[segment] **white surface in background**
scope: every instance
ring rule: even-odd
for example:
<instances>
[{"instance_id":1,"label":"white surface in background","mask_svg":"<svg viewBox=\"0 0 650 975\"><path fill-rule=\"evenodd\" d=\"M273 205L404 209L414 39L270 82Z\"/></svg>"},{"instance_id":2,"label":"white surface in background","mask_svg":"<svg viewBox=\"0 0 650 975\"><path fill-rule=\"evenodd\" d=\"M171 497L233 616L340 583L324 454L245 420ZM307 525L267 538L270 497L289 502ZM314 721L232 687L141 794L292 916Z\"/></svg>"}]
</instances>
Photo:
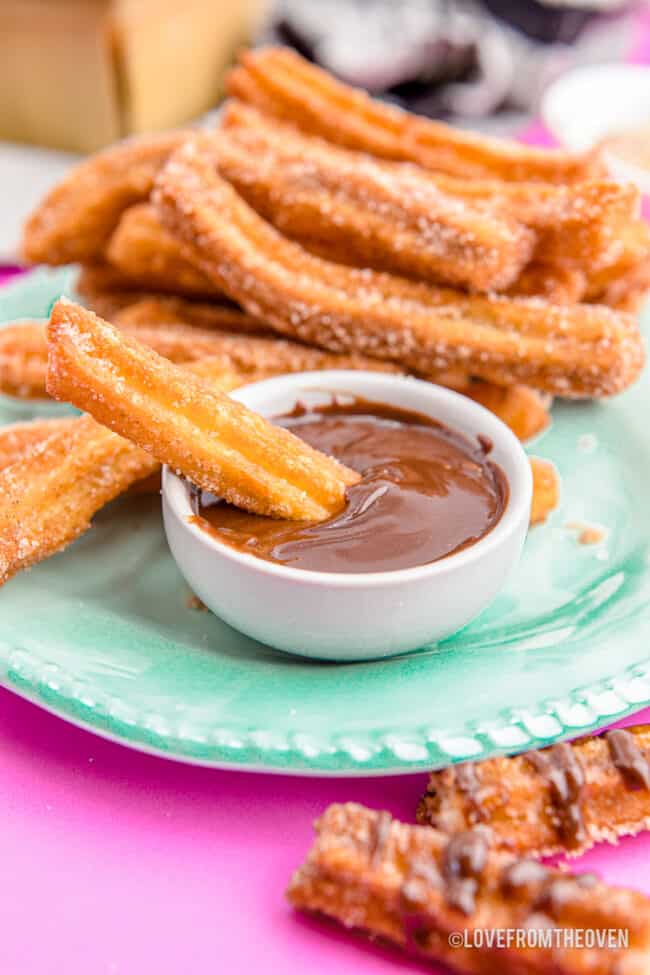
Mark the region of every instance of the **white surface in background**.
<instances>
[{"instance_id":1,"label":"white surface in background","mask_svg":"<svg viewBox=\"0 0 650 975\"><path fill-rule=\"evenodd\" d=\"M22 223L43 196L79 158L75 155L52 150L0 142L0 194L2 218L0 222L0 261L11 262L17 259Z\"/></svg>"},{"instance_id":2,"label":"white surface in background","mask_svg":"<svg viewBox=\"0 0 650 975\"><path fill-rule=\"evenodd\" d=\"M589 149L607 135L637 126L650 125L650 67L637 65L603 64L578 68L567 73L550 86L543 97L541 109L544 122L559 142L571 150L578 151ZM650 177L647 172L623 161L611 153L607 153L606 162L612 174L617 178L636 182L644 193L650 193Z\"/></svg>"}]
</instances>

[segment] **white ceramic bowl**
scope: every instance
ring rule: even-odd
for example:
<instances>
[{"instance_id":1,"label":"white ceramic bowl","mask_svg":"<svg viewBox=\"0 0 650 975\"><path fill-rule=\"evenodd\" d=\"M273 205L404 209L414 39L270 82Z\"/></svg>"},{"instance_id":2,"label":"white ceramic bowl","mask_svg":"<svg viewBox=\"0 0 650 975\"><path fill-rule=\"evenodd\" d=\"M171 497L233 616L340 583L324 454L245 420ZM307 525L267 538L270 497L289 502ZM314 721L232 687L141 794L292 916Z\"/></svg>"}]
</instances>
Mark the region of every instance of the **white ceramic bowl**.
<instances>
[{"instance_id":1,"label":"white ceramic bowl","mask_svg":"<svg viewBox=\"0 0 650 975\"><path fill-rule=\"evenodd\" d=\"M563 75L546 90L541 102L541 114L546 126L561 144L572 151L588 150L605 137L623 130L650 123L650 67L640 65L603 64L576 68ZM604 156L607 167L616 179L636 182L643 193L650 194L650 173L621 159L613 153L605 151Z\"/></svg>"},{"instance_id":2,"label":"white ceramic bowl","mask_svg":"<svg viewBox=\"0 0 650 975\"><path fill-rule=\"evenodd\" d=\"M488 535L467 549L430 564L389 572L346 574L306 571L265 561L221 543L191 521L192 511L188 484L167 468L163 472L163 507L165 527L172 554L194 593L216 614L238 630L270 646L299 655L342 661L369 659L400 653L440 640L462 627L491 602L519 557L528 526L532 489L530 465L517 438L496 416L469 399L444 388L411 378L371 372L328 371L282 376L241 388L232 396L269 418L289 412L299 400L313 404L331 402L331 393L351 395L425 414L471 437L481 434L493 440L492 459L502 467L509 484L509 500L500 520Z\"/></svg>"}]
</instances>

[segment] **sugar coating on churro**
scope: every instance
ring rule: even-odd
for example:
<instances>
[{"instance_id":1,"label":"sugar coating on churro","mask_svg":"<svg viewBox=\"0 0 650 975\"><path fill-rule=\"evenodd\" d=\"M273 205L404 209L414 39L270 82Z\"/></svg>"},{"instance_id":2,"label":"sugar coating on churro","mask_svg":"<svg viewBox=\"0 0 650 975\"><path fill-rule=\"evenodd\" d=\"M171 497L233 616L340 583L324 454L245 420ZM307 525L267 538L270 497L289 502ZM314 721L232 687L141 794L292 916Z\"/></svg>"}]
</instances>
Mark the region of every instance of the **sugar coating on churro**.
<instances>
[{"instance_id":1,"label":"sugar coating on churro","mask_svg":"<svg viewBox=\"0 0 650 975\"><path fill-rule=\"evenodd\" d=\"M632 185L602 180L566 186L543 183L516 183L460 180L433 174L413 164L388 162L305 135L235 100L226 106L216 144L215 165L256 210L283 232L322 256L348 264L365 264L428 280L445 282L480 290L502 290L507 287L520 294L561 295L563 300L579 300L587 285L587 277L619 260L628 226L639 214L639 191ZM532 257L540 269L518 281Z\"/></svg>"},{"instance_id":2,"label":"sugar coating on churro","mask_svg":"<svg viewBox=\"0 0 650 975\"><path fill-rule=\"evenodd\" d=\"M91 261L100 258L106 242L126 208L147 198L158 170L172 151L182 143L187 133L172 131L153 136L131 139L108 148L77 165L48 193L28 219L23 230L22 253L28 262L55 265L78 261Z\"/></svg>"},{"instance_id":3,"label":"sugar coating on churro","mask_svg":"<svg viewBox=\"0 0 650 975\"><path fill-rule=\"evenodd\" d=\"M122 214L104 249L104 258L122 273L135 285L145 290L169 292L180 295L199 296L219 296L221 292L200 271L184 258L177 241L161 224L155 210L147 203L141 203L127 208Z\"/></svg>"},{"instance_id":4,"label":"sugar coating on churro","mask_svg":"<svg viewBox=\"0 0 650 975\"><path fill-rule=\"evenodd\" d=\"M650 729L646 724L621 731L610 731L601 736L579 740L512 757L499 757L476 763L465 763L432 773L427 789L418 806L418 821L452 833L480 823L489 827L496 845L520 854L543 856L565 851L575 856L602 839L615 843L619 836L634 834L650 826Z\"/></svg>"},{"instance_id":5,"label":"sugar coating on churro","mask_svg":"<svg viewBox=\"0 0 650 975\"><path fill-rule=\"evenodd\" d=\"M61 299L53 308L48 331L49 354L48 389L56 398L67 399L92 413L96 419L137 443L163 463L182 473L199 487L255 513L298 520L321 520L344 506L346 486L357 482L359 475L314 450L287 431L277 427L253 411L223 395L74 303Z\"/></svg>"},{"instance_id":6,"label":"sugar coating on churro","mask_svg":"<svg viewBox=\"0 0 650 975\"><path fill-rule=\"evenodd\" d=\"M650 960L650 901L643 894L604 885L592 874L571 875L490 849L489 833L476 828L450 837L437 830L397 822L387 814L350 803L330 806L316 824L317 838L305 861L289 883L288 898L295 907L327 915L345 925L391 941L427 959L442 961L458 971L520 975L551 972L561 975L641 975ZM513 944L508 950L485 943L480 952L449 937L453 932L537 928L560 927L601 930L620 927L628 931L629 947L588 949L561 944L534 948Z\"/></svg>"},{"instance_id":7,"label":"sugar coating on churro","mask_svg":"<svg viewBox=\"0 0 650 975\"><path fill-rule=\"evenodd\" d=\"M86 416L60 421L40 439L22 435L23 448L8 465L0 469L0 586L19 571L35 564L66 547L88 528L92 516L102 507L137 481L153 472L157 466L151 456Z\"/></svg>"},{"instance_id":8,"label":"sugar coating on churro","mask_svg":"<svg viewBox=\"0 0 650 975\"><path fill-rule=\"evenodd\" d=\"M634 318L597 306L553 306L539 300L467 295L449 289L435 288L386 273L350 268L315 257L265 223L213 169L211 139L205 136L186 142L160 174L153 199L165 223L186 244L186 253L234 299L281 332L334 351L352 351L401 363L407 369L422 374L458 367L477 377L503 385L521 382L555 394L574 397L610 395L628 386L638 375L644 359L643 344Z\"/></svg>"},{"instance_id":9,"label":"sugar coating on churro","mask_svg":"<svg viewBox=\"0 0 650 975\"><path fill-rule=\"evenodd\" d=\"M488 138L414 115L373 99L363 92L345 85L287 48L259 48L241 55L239 65L228 76L227 89L230 94L272 115L291 122L304 131L321 136L334 143L390 159L413 161L426 168L465 178L494 177L509 180L546 180L550 182L574 182L603 170L596 153L573 154L559 150L540 149L511 141Z\"/></svg>"},{"instance_id":10,"label":"sugar coating on churro","mask_svg":"<svg viewBox=\"0 0 650 975\"><path fill-rule=\"evenodd\" d=\"M236 105L229 107L224 120L225 130L215 135L215 164L221 173L258 212L289 236L317 247L327 241L332 257L343 263L375 267L434 282L446 282L483 291L498 290L510 286L529 261L537 241L534 232L486 202L479 205L442 192L425 172L414 166L387 164L361 153L355 153L285 131L257 115L248 120L245 108L243 124L232 125Z\"/></svg>"}]
</instances>

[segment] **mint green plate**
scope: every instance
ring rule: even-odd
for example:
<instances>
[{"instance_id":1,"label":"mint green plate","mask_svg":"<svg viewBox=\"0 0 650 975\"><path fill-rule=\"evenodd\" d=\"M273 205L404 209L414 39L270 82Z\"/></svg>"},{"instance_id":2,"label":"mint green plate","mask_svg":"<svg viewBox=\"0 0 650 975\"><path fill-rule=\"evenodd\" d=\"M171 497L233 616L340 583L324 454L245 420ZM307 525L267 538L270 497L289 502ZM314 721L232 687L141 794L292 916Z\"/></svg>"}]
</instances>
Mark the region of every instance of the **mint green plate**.
<instances>
[{"instance_id":1,"label":"mint green plate","mask_svg":"<svg viewBox=\"0 0 650 975\"><path fill-rule=\"evenodd\" d=\"M99 514L91 531L65 552L13 580L0 591L0 681L9 688L65 718L131 746L199 764L302 773L371 774L412 771L458 760L525 748L588 731L650 703L650 513L646 490L650 461L650 375L632 390L608 404L557 404L552 427L531 449L556 461L563 478L562 505L545 526L531 530L519 568L509 586L480 618L445 643L386 661L343 665L315 663L277 653L235 632L212 615L189 608L189 593L167 550L156 499L121 500ZM51 300L74 285L70 272L36 272L0 291L0 321L47 314ZM566 522L603 525L608 535L599 545L579 545ZM16 420L16 403L0 402L0 424ZM42 404L28 407L34 416L43 411Z\"/></svg>"}]
</instances>

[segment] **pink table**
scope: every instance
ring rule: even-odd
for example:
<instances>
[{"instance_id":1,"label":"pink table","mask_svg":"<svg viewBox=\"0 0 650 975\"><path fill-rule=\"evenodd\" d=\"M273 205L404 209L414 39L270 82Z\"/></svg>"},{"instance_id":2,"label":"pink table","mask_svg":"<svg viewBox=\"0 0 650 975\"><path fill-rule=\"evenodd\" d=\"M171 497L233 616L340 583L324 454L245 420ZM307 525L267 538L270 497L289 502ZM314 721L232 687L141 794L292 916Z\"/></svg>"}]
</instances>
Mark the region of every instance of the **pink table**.
<instances>
[{"instance_id":1,"label":"pink table","mask_svg":"<svg viewBox=\"0 0 650 975\"><path fill-rule=\"evenodd\" d=\"M137 754L70 726L6 692L0 690L0 860L4 881L0 888L0 971L9 975L173 975L208 972L248 975L262 962L265 975L294 975L298 973L377 975L424 969L390 950L378 948L329 924L296 917L282 898L287 879L310 845L312 820L331 801L356 800L412 821L415 802L426 779L421 775L370 780L322 780L203 770ZM623 841L618 848L601 847L579 860L579 868L594 869L609 881L650 891L650 834ZM638 716L650 721L650 711Z\"/></svg>"}]
</instances>

